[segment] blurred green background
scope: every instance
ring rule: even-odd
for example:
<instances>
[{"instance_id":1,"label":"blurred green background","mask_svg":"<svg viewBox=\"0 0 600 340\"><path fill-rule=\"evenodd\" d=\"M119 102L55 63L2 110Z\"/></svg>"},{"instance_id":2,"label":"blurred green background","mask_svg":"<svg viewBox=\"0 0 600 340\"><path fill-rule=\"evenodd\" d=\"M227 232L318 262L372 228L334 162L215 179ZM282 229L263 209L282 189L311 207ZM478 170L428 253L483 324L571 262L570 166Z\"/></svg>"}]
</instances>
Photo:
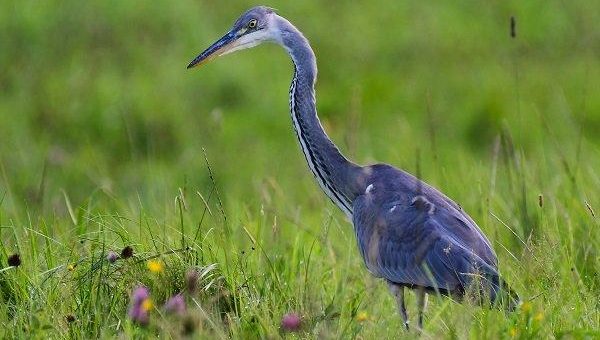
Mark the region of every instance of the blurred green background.
<instances>
[{"instance_id":1,"label":"blurred green background","mask_svg":"<svg viewBox=\"0 0 600 340\"><path fill-rule=\"evenodd\" d=\"M299 149L289 119L288 90L292 74L292 63L280 47L269 45L223 57L199 69L185 70L189 61L223 34L243 11L256 4L244 1L55 1L5 0L0 3L0 220L4 255L24 246L25 227L45 226L44 234L66 247L53 246L63 258L50 261L40 256L29 269L29 277L82 254L93 254L92 248L68 248L88 231L69 212L69 204L78 216L124 215L135 221L141 209L160 225L178 225L173 199L183 191L193 206L184 227L194 231L203 206L195 192L207 196L212 187L203 152L209 160L231 229L222 253L249 246L246 228L265 244L266 254L284 262L317 243L315 277L326 277L332 269L341 296L374 292L373 281L362 268L350 225L318 189ZM266 3L301 29L310 41L318 60L317 106L323 126L344 153L359 164L385 162L416 173L460 203L490 236L501 260L501 269L523 296L545 295L537 301L552 313L552 330L597 327L598 307L586 297L598 295L600 181L600 6L592 1L385 1L303 1ZM376 301L386 301L386 311L394 311L393 303L382 286L363 306L372 314L384 315ZM516 37L510 37L510 16L516 17ZM150 248L151 238L136 240L142 248ZM110 242L123 246L116 235L107 233ZM281 271L294 278L294 271L281 264ZM138 227L133 223L122 228L131 234ZM308 301L316 301L311 290L304 289ZM264 270L261 258L251 264ZM574 290L584 293L578 298L569 294ZM396 318L389 317L389 323L398 327ZM569 281L576 270L577 282Z\"/></svg>"},{"instance_id":2,"label":"blurred green background","mask_svg":"<svg viewBox=\"0 0 600 340\"><path fill-rule=\"evenodd\" d=\"M191 186L206 186L207 180L200 148L204 147L219 176L225 200L259 204L258 185L267 178L275 178L285 188L289 182L301 182L299 188L285 193L325 201L315 188L291 130L286 97L293 67L282 49L269 45L222 58L199 70L185 70L186 63L228 29L238 15L253 4L247 2L187 1L3 1L0 19L0 144L5 210L35 205L52 212L63 188L78 202L99 189L136 200L150 200L187 181ZM423 167L423 177L433 176L455 160L477 165L487 161L495 139L503 130L510 131L514 143L527 158L575 143L597 162L600 139L600 52L599 7L587 1L514 1L412 2L408 1L334 2L269 3L304 31L317 54L319 69L317 90L319 114L329 134L347 155L359 162L385 161L414 171L416 149L421 151L424 163L437 158L437 162ZM446 178L461 186L469 183L469 175L454 173ZM517 19L517 38L509 37L509 16ZM571 160L578 155L564 155Z\"/></svg>"}]
</instances>

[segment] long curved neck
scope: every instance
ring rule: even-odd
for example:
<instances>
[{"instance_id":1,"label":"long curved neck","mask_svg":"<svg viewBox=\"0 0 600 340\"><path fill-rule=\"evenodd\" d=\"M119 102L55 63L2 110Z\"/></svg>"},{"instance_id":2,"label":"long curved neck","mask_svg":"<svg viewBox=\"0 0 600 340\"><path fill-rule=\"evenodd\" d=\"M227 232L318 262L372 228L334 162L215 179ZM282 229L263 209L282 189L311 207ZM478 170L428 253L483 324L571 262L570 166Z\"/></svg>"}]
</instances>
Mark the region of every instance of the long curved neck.
<instances>
[{"instance_id":1,"label":"long curved neck","mask_svg":"<svg viewBox=\"0 0 600 340\"><path fill-rule=\"evenodd\" d=\"M315 103L315 93L314 88L317 72L315 56L306 38L287 20L280 18L281 44L287 49L294 63L294 74L290 89L290 110L294 128L304 155L311 171L322 189L335 204L350 217L352 216L352 202L356 196L355 187L352 183L356 171L359 167L345 158L325 132L318 118Z\"/></svg>"}]
</instances>

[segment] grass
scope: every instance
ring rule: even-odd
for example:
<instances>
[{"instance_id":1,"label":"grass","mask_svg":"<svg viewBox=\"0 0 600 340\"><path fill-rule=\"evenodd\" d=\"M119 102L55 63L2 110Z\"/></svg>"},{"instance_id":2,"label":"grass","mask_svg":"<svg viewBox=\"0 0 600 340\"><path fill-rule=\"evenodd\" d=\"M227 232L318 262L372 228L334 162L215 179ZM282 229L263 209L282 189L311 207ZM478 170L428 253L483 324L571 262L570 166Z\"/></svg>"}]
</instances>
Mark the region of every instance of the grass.
<instances>
[{"instance_id":1,"label":"grass","mask_svg":"<svg viewBox=\"0 0 600 340\"><path fill-rule=\"evenodd\" d=\"M190 59L227 29L239 13L252 5L241 0L222 7L207 1L151 2L7 1L0 5L0 312L1 338L180 337L187 331L201 338L352 338L390 338L405 334L386 286L369 275L361 261L351 224L319 191L305 165L290 126L286 99L292 67L277 46L266 46L223 58L193 73L184 69ZM272 5L304 31L316 51L319 65L318 108L323 124L345 154L362 164L383 161L416 173L460 203L491 239L504 276L528 302L513 315L435 297L430 300L423 335L428 338L595 338L600 328L600 228L600 117L597 9L587 1L507 1L447 3L442 1L358 3L307 1ZM146 328L131 322L127 316L132 289L140 284L148 287L154 304ZM169 315L161 308L165 299L184 291L189 313L184 316ZM284 333L280 325L283 314L296 311L304 319L301 333ZM106 256L132 246L134 256L109 263ZM191 270L202 274L194 291L185 281ZM516 17L516 38L509 37L510 16ZM8 266L8 257L19 253L21 266ZM149 260L161 262L163 270L149 271ZM415 298L409 295L409 312L414 312Z\"/></svg>"}]
</instances>

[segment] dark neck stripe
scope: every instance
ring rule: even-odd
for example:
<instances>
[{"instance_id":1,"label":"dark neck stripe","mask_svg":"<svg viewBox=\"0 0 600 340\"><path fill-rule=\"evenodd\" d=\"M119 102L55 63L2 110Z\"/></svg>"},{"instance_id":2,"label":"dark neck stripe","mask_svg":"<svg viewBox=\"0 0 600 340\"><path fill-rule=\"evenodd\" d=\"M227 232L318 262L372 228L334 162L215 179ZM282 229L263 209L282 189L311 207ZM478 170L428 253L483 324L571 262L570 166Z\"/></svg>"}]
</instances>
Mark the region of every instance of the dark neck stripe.
<instances>
[{"instance_id":1,"label":"dark neck stripe","mask_svg":"<svg viewBox=\"0 0 600 340\"><path fill-rule=\"evenodd\" d=\"M294 128L302 150L311 171L330 199L347 214L351 215L352 211L351 206L347 197L335 189L331 180L331 175L329 170L322 165L323 161L318 152L312 145L310 140L310 136L306 131L305 124L303 120L302 113L297 112L296 108L298 107L296 92L297 92L297 67L295 67L294 75L290 89L290 107Z\"/></svg>"}]
</instances>

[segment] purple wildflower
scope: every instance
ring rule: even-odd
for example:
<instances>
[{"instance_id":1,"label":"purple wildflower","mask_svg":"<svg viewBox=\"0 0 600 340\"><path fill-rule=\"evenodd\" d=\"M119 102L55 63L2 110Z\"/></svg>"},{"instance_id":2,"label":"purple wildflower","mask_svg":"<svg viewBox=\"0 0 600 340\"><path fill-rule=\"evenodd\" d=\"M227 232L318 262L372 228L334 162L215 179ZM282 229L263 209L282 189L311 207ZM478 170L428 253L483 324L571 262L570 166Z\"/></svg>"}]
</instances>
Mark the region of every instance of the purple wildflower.
<instances>
[{"instance_id":1,"label":"purple wildflower","mask_svg":"<svg viewBox=\"0 0 600 340\"><path fill-rule=\"evenodd\" d=\"M290 331L292 332L300 330L301 324L301 317L296 313L288 313L283 316L281 323L281 327L286 331Z\"/></svg>"},{"instance_id":2,"label":"purple wildflower","mask_svg":"<svg viewBox=\"0 0 600 340\"><path fill-rule=\"evenodd\" d=\"M134 290L132 296L132 300L134 304L140 304L146 299L149 297L149 289L144 286L137 286Z\"/></svg>"},{"instance_id":3,"label":"purple wildflower","mask_svg":"<svg viewBox=\"0 0 600 340\"><path fill-rule=\"evenodd\" d=\"M181 315L185 312L186 308L185 302L184 298L182 294L178 294L172 297L165 303L164 308L167 312Z\"/></svg>"},{"instance_id":4,"label":"purple wildflower","mask_svg":"<svg viewBox=\"0 0 600 340\"><path fill-rule=\"evenodd\" d=\"M109 251L106 257L107 261L111 263L115 263L118 258L118 254L117 253L113 251Z\"/></svg>"},{"instance_id":5,"label":"purple wildflower","mask_svg":"<svg viewBox=\"0 0 600 340\"><path fill-rule=\"evenodd\" d=\"M149 291L146 287L142 286L137 286L133 291L131 298L131 307L128 314L131 320L142 325L146 325L149 321L149 317L148 312L150 308L147 308L152 305L149 296Z\"/></svg>"}]
</instances>

